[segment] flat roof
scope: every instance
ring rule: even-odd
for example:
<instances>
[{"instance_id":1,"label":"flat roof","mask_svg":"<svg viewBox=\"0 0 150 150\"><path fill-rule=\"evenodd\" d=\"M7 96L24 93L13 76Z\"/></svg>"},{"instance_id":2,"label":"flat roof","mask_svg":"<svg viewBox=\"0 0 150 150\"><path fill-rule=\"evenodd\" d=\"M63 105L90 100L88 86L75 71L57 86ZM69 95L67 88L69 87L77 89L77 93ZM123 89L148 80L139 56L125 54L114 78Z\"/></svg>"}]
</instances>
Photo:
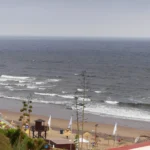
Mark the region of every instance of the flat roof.
<instances>
[{"instance_id":1,"label":"flat roof","mask_svg":"<svg viewBox=\"0 0 150 150\"><path fill-rule=\"evenodd\" d=\"M146 146L144 147L140 148L142 147L138 148L132 149L130 150L150 150L150 146Z\"/></svg>"},{"instance_id":2,"label":"flat roof","mask_svg":"<svg viewBox=\"0 0 150 150\"><path fill-rule=\"evenodd\" d=\"M36 119L38 120L35 120L35 122L45 122L45 120L40 119Z\"/></svg>"},{"instance_id":3,"label":"flat roof","mask_svg":"<svg viewBox=\"0 0 150 150\"><path fill-rule=\"evenodd\" d=\"M56 138L52 138L48 139L45 139L52 142L58 145L58 144L62 145L63 144L74 144L74 142L68 139Z\"/></svg>"},{"instance_id":4,"label":"flat roof","mask_svg":"<svg viewBox=\"0 0 150 150\"><path fill-rule=\"evenodd\" d=\"M121 147L108 149L109 150L150 150L150 141L145 142L139 143L138 143L128 146Z\"/></svg>"}]
</instances>

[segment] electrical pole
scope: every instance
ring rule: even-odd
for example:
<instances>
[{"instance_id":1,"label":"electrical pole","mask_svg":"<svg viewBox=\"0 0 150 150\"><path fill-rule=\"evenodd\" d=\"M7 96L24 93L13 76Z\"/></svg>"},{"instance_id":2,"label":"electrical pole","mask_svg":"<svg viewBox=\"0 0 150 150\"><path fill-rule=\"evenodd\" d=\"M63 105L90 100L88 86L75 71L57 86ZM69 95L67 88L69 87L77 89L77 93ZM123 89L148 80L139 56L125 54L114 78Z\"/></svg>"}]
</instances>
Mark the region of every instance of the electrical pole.
<instances>
[{"instance_id":1,"label":"electrical pole","mask_svg":"<svg viewBox=\"0 0 150 150\"><path fill-rule=\"evenodd\" d=\"M97 144L97 130L98 124L96 124L95 127L95 147Z\"/></svg>"}]
</instances>

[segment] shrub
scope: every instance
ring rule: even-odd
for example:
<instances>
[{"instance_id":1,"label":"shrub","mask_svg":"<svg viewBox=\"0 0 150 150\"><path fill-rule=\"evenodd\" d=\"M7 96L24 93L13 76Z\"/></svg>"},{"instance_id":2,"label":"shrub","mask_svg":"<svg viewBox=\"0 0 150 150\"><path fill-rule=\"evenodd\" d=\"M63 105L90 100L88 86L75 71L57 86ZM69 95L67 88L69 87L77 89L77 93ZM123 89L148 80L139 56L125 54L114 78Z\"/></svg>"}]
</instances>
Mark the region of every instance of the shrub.
<instances>
[{"instance_id":1,"label":"shrub","mask_svg":"<svg viewBox=\"0 0 150 150\"><path fill-rule=\"evenodd\" d=\"M8 138L2 133L0 133L0 150L12 150L11 145Z\"/></svg>"}]
</instances>

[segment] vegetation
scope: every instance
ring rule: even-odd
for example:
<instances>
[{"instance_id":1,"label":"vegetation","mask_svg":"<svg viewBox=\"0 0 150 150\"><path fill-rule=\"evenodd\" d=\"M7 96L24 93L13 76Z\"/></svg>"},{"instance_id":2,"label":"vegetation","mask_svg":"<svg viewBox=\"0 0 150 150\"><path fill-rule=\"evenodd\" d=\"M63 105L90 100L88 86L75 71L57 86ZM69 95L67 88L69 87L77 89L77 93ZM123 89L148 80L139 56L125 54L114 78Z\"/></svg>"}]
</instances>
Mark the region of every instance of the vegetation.
<instances>
[{"instance_id":1,"label":"vegetation","mask_svg":"<svg viewBox=\"0 0 150 150\"><path fill-rule=\"evenodd\" d=\"M30 117L32 110L33 107L32 106L31 95L29 96L27 101L23 101L22 104L23 102L23 106L20 110L21 113L22 111L22 114L19 119L19 121L23 122L22 123L22 127L20 128L23 128L23 126L28 125L29 131L29 137L30 135Z\"/></svg>"},{"instance_id":2,"label":"vegetation","mask_svg":"<svg viewBox=\"0 0 150 150\"><path fill-rule=\"evenodd\" d=\"M1 128L0 133L0 149L7 150L42 150L44 146L47 143L42 139L33 139L29 137L23 132L19 129L12 129L2 130Z\"/></svg>"},{"instance_id":3,"label":"vegetation","mask_svg":"<svg viewBox=\"0 0 150 150\"><path fill-rule=\"evenodd\" d=\"M2 133L0 133L0 149L3 150L12 150L12 149L9 139Z\"/></svg>"}]
</instances>

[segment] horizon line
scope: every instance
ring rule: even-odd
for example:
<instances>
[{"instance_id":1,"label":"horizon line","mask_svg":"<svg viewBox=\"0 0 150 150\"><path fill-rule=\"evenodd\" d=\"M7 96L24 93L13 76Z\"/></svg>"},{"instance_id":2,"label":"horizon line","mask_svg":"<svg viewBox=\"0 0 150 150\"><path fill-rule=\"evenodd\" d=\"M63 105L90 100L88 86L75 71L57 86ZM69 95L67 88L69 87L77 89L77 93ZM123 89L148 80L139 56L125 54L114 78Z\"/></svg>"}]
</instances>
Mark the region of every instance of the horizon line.
<instances>
[{"instance_id":1,"label":"horizon line","mask_svg":"<svg viewBox=\"0 0 150 150\"><path fill-rule=\"evenodd\" d=\"M48 36L44 35L46 36L42 35L41 36L39 35L0 35L0 39L2 37L12 37L27 38L86 38L90 39L88 38L95 39L93 38L98 39L150 39L150 37L133 37L119 36L121 37L117 36L54 36L46 35Z\"/></svg>"}]
</instances>

